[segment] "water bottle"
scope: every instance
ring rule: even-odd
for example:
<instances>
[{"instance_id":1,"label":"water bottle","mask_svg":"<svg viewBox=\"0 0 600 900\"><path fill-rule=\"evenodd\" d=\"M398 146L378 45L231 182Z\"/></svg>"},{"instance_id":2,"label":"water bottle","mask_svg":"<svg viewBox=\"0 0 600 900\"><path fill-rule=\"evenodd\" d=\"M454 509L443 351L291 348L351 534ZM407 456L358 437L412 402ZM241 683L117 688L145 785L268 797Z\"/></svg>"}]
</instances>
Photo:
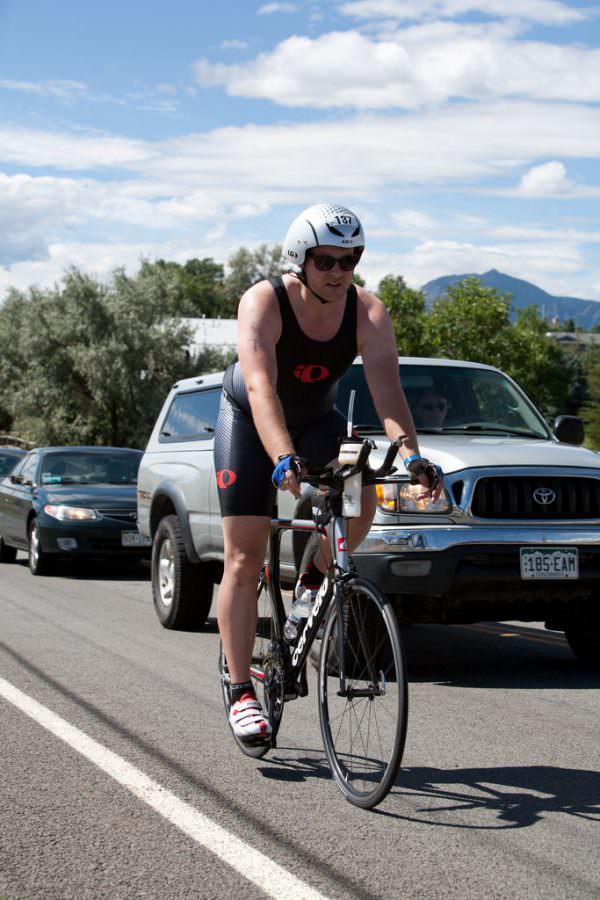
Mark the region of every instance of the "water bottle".
<instances>
[{"instance_id":1,"label":"water bottle","mask_svg":"<svg viewBox=\"0 0 600 900\"><path fill-rule=\"evenodd\" d=\"M299 585L297 586L298 596L294 597L290 612L284 626L284 637L290 643L294 643L298 638L307 620L311 610L311 603L313 592L308 588Z\"/></svg>"}]
</instances>

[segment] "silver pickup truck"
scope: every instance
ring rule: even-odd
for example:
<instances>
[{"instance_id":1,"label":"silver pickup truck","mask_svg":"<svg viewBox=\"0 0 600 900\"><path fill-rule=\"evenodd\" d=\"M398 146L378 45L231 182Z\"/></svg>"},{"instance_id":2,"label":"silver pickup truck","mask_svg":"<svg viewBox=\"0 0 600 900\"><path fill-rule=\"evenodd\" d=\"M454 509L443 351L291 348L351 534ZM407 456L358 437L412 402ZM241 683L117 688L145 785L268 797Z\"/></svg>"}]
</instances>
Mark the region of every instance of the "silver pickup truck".
<instances>
[{"instance_id":1,"label":"silver pickup truck","mask_svg":"<svg viewBox=\"0 0 600 900\"><path fill-rule=\"evenodd\" d=\"M543 621L548 628L564 631L575 656L590 665L600 664L600 455L582 447L584 425L575 417L559 416L552 430L520 388L499 369L475 363L437 359L399 358L400 376L417 425L421 453L443 467L446 488L437 503L420 499L401 466L395 483L379 486L377 511L370 533L352 557L359 572L373 580L392 598L400 623L466 623L487 620ZM213 586L222 572L223 541L213 462L213 438L221 391L222 374L183 380L173 386L158 417L138 473L138 528L153 540L152 580L154 600L159 619L166 628L199 627L209 613ZM360 358L339 383L338 408L346 410L350 389L356 389L354 428L373 440L372 465L380 463L388 445L366 386ZM283 578L292 583L303 548L301 535L289 534L283 545ZM296 502L289 494L279 494L280 516L309 518L309 490Z\"/></svg>"}]
</instances>

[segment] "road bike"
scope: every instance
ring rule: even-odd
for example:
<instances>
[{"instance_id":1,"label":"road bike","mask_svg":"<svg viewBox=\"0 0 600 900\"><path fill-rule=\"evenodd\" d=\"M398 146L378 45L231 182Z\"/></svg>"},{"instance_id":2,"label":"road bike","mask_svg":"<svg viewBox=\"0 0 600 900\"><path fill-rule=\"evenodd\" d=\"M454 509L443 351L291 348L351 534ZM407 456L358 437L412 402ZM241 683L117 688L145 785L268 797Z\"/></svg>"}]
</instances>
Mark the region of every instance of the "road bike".
<instances>
[{"instance_id":1,"label":"road bike","mask_svg":"<svg viewBox=\"0 0 600 900\"><path fill-rule=\"evenodd\" d=\"M408 697L405 651L392 605L375 584L356 575L347 548L347 519L356 513L362 485L389 482L399 443L392 442L381 467L374 472L367 464L372 441L356 439L350 453L354 461L304 475L302 480L312 485L312 520L274 518L271 523L268 557L258 581L258 618L251 665L251 678L273 730L269 740L252 745L235 738L243 753L259 759L276 745L276 741L286 702L308 695L307 660L318 666L318 698L321 730L327 758L336 783L347 800L359 807L371 809L383 800L394 783L402 757L407 729ZM287 530L326 533L333 557L307 620L302 621L297 641L289 644L284 637L286 614L281 591L279 564L282 533ZM222 647L219 662L225 710L228 716L231 705L230 679ZM348 440L341 447L340 460L348 459Z\"/></svg>"}]
</instances>

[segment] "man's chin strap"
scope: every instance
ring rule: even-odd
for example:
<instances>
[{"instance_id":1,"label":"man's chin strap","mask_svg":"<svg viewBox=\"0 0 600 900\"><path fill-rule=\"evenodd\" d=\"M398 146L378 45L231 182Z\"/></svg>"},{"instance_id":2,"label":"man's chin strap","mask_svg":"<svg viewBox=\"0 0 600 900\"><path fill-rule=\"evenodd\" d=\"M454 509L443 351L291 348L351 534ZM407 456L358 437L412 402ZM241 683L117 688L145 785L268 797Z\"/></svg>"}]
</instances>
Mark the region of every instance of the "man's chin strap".
<instances>
[{"instance_id":1,"label":"man's chin strap","mask_svg":"<svg viewBox=\"0 0 600 900\"><path fill-rule=\"evenodd\" d=\"M324 305L332 302L324 298L313 290L308 283L308 282L305 274L303 270L301 273L292 272L288 273L299 279L303 285Z\"/></svg>"}]
</instances>

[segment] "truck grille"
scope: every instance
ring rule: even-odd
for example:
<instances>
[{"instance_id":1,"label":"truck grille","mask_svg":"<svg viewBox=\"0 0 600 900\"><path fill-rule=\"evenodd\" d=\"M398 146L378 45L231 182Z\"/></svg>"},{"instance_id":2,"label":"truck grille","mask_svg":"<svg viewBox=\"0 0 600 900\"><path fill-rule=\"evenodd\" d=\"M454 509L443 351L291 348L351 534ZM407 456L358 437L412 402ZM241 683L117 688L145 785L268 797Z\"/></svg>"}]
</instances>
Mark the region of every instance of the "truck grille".
<instances>
[{"instance_id":1,"label":"truck grille","mask_svg":"<svg viewBox=\"0 0 600 900\"><path fill-rule=\"evenodd\" d=\"M600 519L600 479L569 477L484 477L477 482L471 506L472 515L480 518L499 519L565 520L574 519Z\"/></svg>"}]
</instances>

